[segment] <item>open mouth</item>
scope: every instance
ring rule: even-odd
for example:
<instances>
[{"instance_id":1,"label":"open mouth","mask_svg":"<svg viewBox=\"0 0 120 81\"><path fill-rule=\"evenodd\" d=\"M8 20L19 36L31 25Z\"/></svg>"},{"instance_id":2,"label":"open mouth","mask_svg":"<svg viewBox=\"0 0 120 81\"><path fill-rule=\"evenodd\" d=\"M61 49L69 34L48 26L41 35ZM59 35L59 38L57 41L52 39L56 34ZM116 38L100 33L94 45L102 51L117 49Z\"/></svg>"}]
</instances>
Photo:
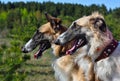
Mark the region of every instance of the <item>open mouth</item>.
<instances>
[{"instance_id":1,"label":"open mouth","mask_svg":"<svg viewBox=\"0 0 120 81\"><path fill-rule=\"evenodd\" d=\"M37 58L41 57L43 52L47 49L51 47L51 45L49 41L47 40L46 40L40 43L39 51L38 49L37 53L34 54L34 58L39 59Z\"/></svg>"},{"instance_id":2,"label":"open mouth","mask_svg":"<svg viewBox=\"0 0 120 81\"><path fill-rule=\"evenodd\" d=\"M79 48L85 45L86 43L87 45L87 41L85 37L80 38L82 37L76 37L75 40L75 42L71 49L67 50L66 53L66 54L70 54L71 55Z\"/></svg>"}]
</instances>

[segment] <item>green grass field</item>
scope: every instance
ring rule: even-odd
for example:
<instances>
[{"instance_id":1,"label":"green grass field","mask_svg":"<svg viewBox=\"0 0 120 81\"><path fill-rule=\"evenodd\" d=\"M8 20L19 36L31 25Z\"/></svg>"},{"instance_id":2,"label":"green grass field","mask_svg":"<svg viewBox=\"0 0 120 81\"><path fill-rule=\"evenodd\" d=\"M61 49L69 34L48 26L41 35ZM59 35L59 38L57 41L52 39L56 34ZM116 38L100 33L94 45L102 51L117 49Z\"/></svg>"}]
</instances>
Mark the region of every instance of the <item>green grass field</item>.
<instances>
[{"instance_id":1,"label":"green grass field","mask_svg":"<svg viewBox=\"0 0 120 81\"><path fill-rule=\"evenodd\" d=\"M20 72L24 73L25 71L26 77L23 79L26 81L55 81L54 76L54 72L51 66L52 61L51 54L50 56L49 51L46 52L48 53L46 53L42 56L43 57L37 60L33 58L33 54L31 54L31 59L26 61L21 67L22 68L18 68L17 71Z\"/></svg>"},{"instance_id":2,"label":"green grass field","mask_svg":"<svg viewBox=\"0 0 120 81\"><path fill-rule=\"evenodd\" d=\"M42 57L38 59L34 59L33 56L33 54L34 52L28 54L26 57L30 57L31 58L25 61L20 61L20 59L17 60L19 60L18 62L14 60L14 58L10 58L10 56L12 57L12 54L11 54L8 56L4 55L0 55L2 58L2 64L0 64L0 81L55 81L54 76L54 72L51 66L52 60L53 60L51 56L51 53L50 55L48 50ZM25 54L21 53L22 55L20 56L25 56L23 55ZM5 58L7 62L6 64L5 60ZM9 60L6 59L11 59ZM15 61L12 61L13 60Z\"/></svg>"},{"instance_id":3,"label":"green grass field","mask_svg":"<svg viewBox=\"0 0 120 81\"><path fill-rule=\"evenodd\" d=\"M5 37L1 36L0 39L0 81L56 81L54 77L54 72L51 66L51 64L54 58L52 57L54 57L51 52L51 49L48 50L44 52L43 56L42 57L38 59L34 59L34 54L37 50L37 48L33 51L27 54L25 54L21 52L21 48L23 45L23 41L18 40L20 39Z\"/></svg>"}]
</instances>

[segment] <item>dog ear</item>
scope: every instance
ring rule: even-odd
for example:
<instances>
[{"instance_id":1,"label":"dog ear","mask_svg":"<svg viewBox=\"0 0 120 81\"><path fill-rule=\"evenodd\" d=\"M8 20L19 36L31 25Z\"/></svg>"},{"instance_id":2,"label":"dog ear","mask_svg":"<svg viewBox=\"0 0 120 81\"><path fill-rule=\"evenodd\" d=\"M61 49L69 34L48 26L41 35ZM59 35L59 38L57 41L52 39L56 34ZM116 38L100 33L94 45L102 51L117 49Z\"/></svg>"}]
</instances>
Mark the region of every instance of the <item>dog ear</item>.
<instances>
[{"instance_id":1,"label":"dog ear","mask_svg":"<svg viewBox=\"0 0 120 81\"><path fill-rule=\"evenodd\" d=\"M52 19L50 23L51 23L52 28L56 31L61 29L62 26L61 25L62 22L61 19L57 18L53 18L55 19Z\"/></svg>"},{"instance_id":2,"label":"dog ear","mask_svg":"<svg viewBox=\"0 0 120 81\"><path fill-rule=\"evenodd\" d=\"M44 13L48 22L49 22L52 17L46 12Z\"/></svg>"},{"instance_id":3,"label":"dog ear","mask_svg":"<svg viewBox=\"0 0 120 81\"><path fill-rule=\"evenodd\" d=\"M46 12L45 11L45 15L48 22L50 22L51 25L54 26L57 24L61 24L62 23L61 19L54 17L53 17Z\"/></svg>"},{"instance_id":4,"label":"dog ear","mask_svg":"<svg viewBox=\"0 0 120 81\"><path fill-rule=\"evenodd\" d=\"M57 18L53 17L55 18L50 19L50 21L49 21L52 27L55 27L59 25L60 26L62 22L61 19Z\"/></svg>"},{"instance_id":5,"label":"dog ear","mask_svg":"<svg viewBox=\"0 0 120 81\"><path fill-rule=\"evenodd\" d=\"M50 22L51 27L56 31L61 29L61 23L62 23L61 19L54 17L50 16L49 14L45 13L46 18L48 21L49 22Z\"/></svg>"},{"instance_id":6,"label":"dog ear","mask_svg":"<svg viewBox=\"0 0 120 81\"><path fill-rule=\"evenodd\" d=\"M95 28L99 28L102 32L106 32L106 25L105 21L101 18L92 18L91 20L90 18L90 22L94 25Z\"/></svg>"}]
</instances>

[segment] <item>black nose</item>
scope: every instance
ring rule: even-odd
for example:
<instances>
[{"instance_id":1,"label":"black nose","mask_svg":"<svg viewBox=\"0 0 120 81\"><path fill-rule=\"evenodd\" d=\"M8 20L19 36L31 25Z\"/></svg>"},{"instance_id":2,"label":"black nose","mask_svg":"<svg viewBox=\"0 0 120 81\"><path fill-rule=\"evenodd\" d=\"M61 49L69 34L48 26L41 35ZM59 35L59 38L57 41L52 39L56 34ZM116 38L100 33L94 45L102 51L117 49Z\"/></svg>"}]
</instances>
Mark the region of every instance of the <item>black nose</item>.
<instances>
[{"instance_id":1,"label":"black nose","mask_svg":"<svg viewBox=\"0 0 120 81\"><path fill-rule=\"evenodd\" d=\"M23 46L22 51L24 53L28 53L28 52Z\"/></svg>"},{"instance_id":2,"label":"black nose","mask_svg":"<svg viewBox=\"0 0 120 81\"><path fill-rule=\"evenodd\" d=\"M55 41L54 43L57 45L60 45L60 40L58 39L56 40Z\"/></svg>"}]
</instances>

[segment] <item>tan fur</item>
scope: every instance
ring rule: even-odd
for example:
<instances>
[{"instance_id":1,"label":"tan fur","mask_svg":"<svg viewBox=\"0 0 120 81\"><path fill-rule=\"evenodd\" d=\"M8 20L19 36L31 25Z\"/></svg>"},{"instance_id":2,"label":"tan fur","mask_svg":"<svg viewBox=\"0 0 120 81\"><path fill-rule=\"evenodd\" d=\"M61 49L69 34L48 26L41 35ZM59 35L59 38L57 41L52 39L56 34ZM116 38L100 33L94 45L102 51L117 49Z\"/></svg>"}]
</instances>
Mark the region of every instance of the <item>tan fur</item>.
<instances>
[{"instance_id":1,"label":"tan fur","mask_svg":"<svg viewBox=\"0 0 120 81\"><path fill-rule=\"evenodd\" d=\"M56 33L52 27L50 23L51 22L49 22L45 24L40 27L39 30L40 32L45 34L46 36L50 37L51 43L54 44L54 46L55 54L54 52L55 56L59 57L61 52L65 52L68 48L67 49L64 47L60 45L55 45L54 43L55 39L62 33L66 30L68 29L64 27L60 30L58 30L60 31ZM68 44L67 47L69 47Z\"/></svg>"},{"instance_id":2,"label":"tan fur","mask_svg":"<svg viewBox=\"0 0 120 81\"><path fill-rule=\"evenodd\" d=\"M66 74L67 74L67 77L71 77L69 79L69 81L86 81L85 76L83 69L84 68L79 67L78 64L75 63L74 60L76 56L77 55L75 54L75 56L67 55L61 57L56 60L56 64L57 66L60 70L61 71ZM73 41L70 42L64 46L59 45L55 45L53 42L55 41L53 40L56 40L59 35L67 30L65 27L64 27L56 33L50 23L51 22L49 22L45 24L40 27L39 30L42 34L43 33L49 37L50 37L51 43L52 44L54 53L53 54L58 57L61 56L61 53L65 53L67 50L71 48L73 44L72 45ZM89 81L95 81L94 78L95 80L93 69L93 63L91 62L91 58L87 56L85 56L84 59L88 61L90 66L91 67L87 69L89 69L89 77L88 75ZM58 22L61 20L59 19L57 19L52 17L52 19L56 19L54 20ZM77 52L76 53L80 53L82 50L82 49ZM83 22L82 24L84 24Z\"/></svg>"},{"instance_id":3,"label":"tan fur","mask_svg":"<svg viewBox=\"0 0 120 81\"><path fill-rule=\"evenodd\" d=\"M71 55L73 56L69 55L67 55L60 57L62 58L57 59L57 63L56 61L58 67L64 72L68 74L70 74L68 75L72 77L73 78L69 81L86 81L85 76L85 72L84 74L83 68L79 67L78 64L75 63L74 60L77 56L78 53L82 52L82 49L79 50L75 53L77 54ZM95 77L93 76L95 76L93 70L94 72L93 68L94 68L92 61L91 63L91 58L86 55L87 56L82 57L90 63L89 66L90 64L90 68L88 68L89 70L89 77L88 75L89 79L88 81L95 81Z\"/></svg>"},{"instance_id":4,"label":"tan fur","mask_svg":"<svg viewBox=\"0 0 120 81\"><path fill-rule=\"evenodd\" d=\"M75 63L74 60L76 57L77 56L65 55L67 56L63 56L57 60L57 64L62 71L69 74L70 77L71 75L72 79L71 81L101 81L96 78L98 77L95 78L94 70L94 66L90 57L87 56L87 55L83 57L83 58L89 62L89 66L88 71L89 71L88 74L87 78L88 76L88 80L86 80L85 72L82 70L84 69L79 66L77 66L79 65Z\"/></svg>"},{"instance_id":5,"label":"tan fur","mask_svg":"<svg viewBox=\"0 0 120 81\"><path fill-rule=\"evenodd\" d=\"M71 77L71 81L85 81L85 79L84 76L85 78L83 70L80 68L79 67L76 63L75 65L74 58L74 57L70 55L67 55L63 56L57 60L57 64L60 69L65 73L66 73Z\"/></svg>"},{"instance_id":6,"label":"tan fur","mask_svg":"<svg viewBox=\"0 0 120 81\"><path fill-rule=\"evenodd\" d=\"M92 59L90 57L86 55L84 58L85 59L89 61L90 68L89 69L89 73L88 71L89 75L88 73L89 77L88 75L89 81L95 81L95 79L94 68L94 64L92 63Z\"/></svg>"},{"instance_id":7,"label":"tan fur","mask_svg":"<svg viewBox=\"0 0 120 81\"><path fill-rule=\"evenodd\" d=\"M105 48L106 46L110 44L110 43L113 39L112 33L111 33L106 25L103 25L105 22L104 17L100 14L98 12L92 13L92 15L86 16L85 16L75 21L80 27L84 29L84 27L89 30L91 30L89 31L93 34L90 34L94 36L91 36L91 40L89 42L91 46L89 52L88 52L90 57L92 58L92 61L96 61L94 60L97 59L97 58ZM108 57L104 59L102 59L95 64L97 65L93 68L97 69L95 71L96 76L95 77L96 81L100 81L100 78L103 81L117 81L119 80L119 76L120 72L117 72L118 70L119 69L114 66L117 65L115 66L120 66L119 57L115 56L114 54L115 54L119 55L120 53L118 53L119 45L116 51L115 49L115 53L114 51L112 56L112 54ZM103 31L98 27L101 27L102 26L102 28L106 27L106 29L107 30ZM92 69L94 65L92 63L91 65L91 69L90 73L92 73ZM116 61L112 60L115 59L117 60L117 64ZM95 20L99 19L99 21L97 21ZM97 24L97 26L94 25ZM114 65L112 65L113 63ZM89 37L89 34L88 35Z\"/></svg>"},{"instance_id":8,"label":"tan fur","mask_svg":"<svg viewBox=\"0 0 120 81\"><path fill-rule=\"evenodd\" d=\"M82 57L84 60L88 61L89 64L87 65L89 65L88 70L88 75L87 78L88 76L88 81L97 81L95 78L94 67L94 63L93 63L91 58L86 54L86 55ZM82 70L84 69L79 66L79 71L77 71L83 74L82 76L86 77L83 75L86 73ZM81 49L83 48L80 49L75 53L80 54L83 50ZM81 77L82 79L82 81L86 81L85 78ZM83 61L83 63L84 63L84 62ZM79 73L78 72L78 74L79 74ZM98 81L99 81L99 80L98 79Z\"/></svg>"},{"instance_id":9,"label":"tan fur","mask_svg":"<svg viewBox=\"0 0 120 81\"><path fill-rule=\"evenodd\" d=\"M98 28L95 28L94 25L94 19L99 18L103 19L104 21L104 17L100 14L98 13L100 12L96 12L92 13L92 15L86 16L81 18L76 21L78 25L83 26L81 27L86 27L91 30L94 34L94 39L98 41L103 42L103 40L106 35L106 33L101 33ZM113 38L114 37L110 37L110 39L106 38L105 42L106 40L108 41L104 44L102 45L104 46L99 47L103 49L107 46L105 45L108 45L110 43ZM109 30L106 32L109 32L109 35L112 36L112 34ZM98 24L100 25L103 24L99 22ZM96 51L95 49L94 53ZM83 25L83 23L84 23L84 24ZM108 37L109 37L109 36L108 35Z\"/></svg>"},{"instance_id":10,"label":"tan fur","mask_svg":"<svg viewBox=\"0 0 120 81\"><path fill-rule=\"evenodd\" d=\"M81 32L82 34L86 34L89 37L91 37L90 42L91 43L95 45L90 47L88 46L90 49L91 50L84 50L86 51L90 51L88 52L87 52L85 56L84 55L79 57L79 53L80 54L83 52L80 50L81 51L77 50L77 51L74 55L76 54L75 58L70 58L74 60L76 57L78 61L75 62L71 64L71 62L70 65L72 65L73 69L69 69L72 71L70 71L72 75L73 78L75 78L71 81L86 81L86 78L87 77L87 80L88 81L102 81L98 78L98 74L97 76L96 71L94 74L94 59L96 59L99 55L98 53L102 52L102 51L106 46L107 45L110 43L112 38L113 38L111 33L110 33L108 29L104 32L103 31L103 30L98 27L102 27L100 26L105 27L107 26L103 25L105 26L102 26L104 22L104 19L102 15L97 12L96 12L91 15L87 16L85 16L73 22L72 24L68 30L68 31L59 36L58 39L61 43L62 44L66 43L67 40L64 38L68 38L68 40L74 39L75 36L80 34L77 33ZM69 64L64 65L63 61L60 65L64 66L64 67L67 67ZM76 31L76 33L72 35L74 36L70 38L71 32L73 33ZM80 74L82 76L81 78L79 77L80 78L76 77ZM66 58L58 58L62 60ZM78 67L76 70L76 63ZM88 68L83 68L86 66L88 66ZM87 62L83 62L83 60L86 61ZM94 41L98 41L99 42L94 42ZM87 63L85 66L84 63ZM87 72L87 75L88 76L86 76L86 72ZM110 38L106 38L106 36L108 37ZM64 69L68 70L66 68L63 69L66 70ZM78 29L80 30L77 31L77 29ZM82 28L77 28L80 27ZM80 49L82 49L81 47ZM82 60L80 60L81 58ZM59 63L58 61L57 63ZM73 28L74 27L76 28Z\"/></svg>"}]
</instances>

